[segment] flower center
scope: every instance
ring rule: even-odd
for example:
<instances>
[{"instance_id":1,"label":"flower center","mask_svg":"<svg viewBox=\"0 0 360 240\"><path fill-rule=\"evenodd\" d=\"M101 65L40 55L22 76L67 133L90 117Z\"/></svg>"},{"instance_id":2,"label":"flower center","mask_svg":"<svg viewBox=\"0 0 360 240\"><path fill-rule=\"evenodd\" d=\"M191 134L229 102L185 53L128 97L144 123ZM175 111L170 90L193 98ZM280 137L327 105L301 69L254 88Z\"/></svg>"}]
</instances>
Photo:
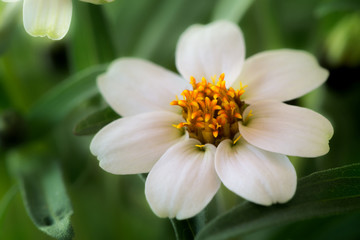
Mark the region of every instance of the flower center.
<instances>
[{"instance_id":1,"label":"flower center","mask_svg":"<svg viewBox=\"0 0 360 240\"><path fill-rule=\"evenodd\" d=\"M225 85L224 74L223 72L216 83L216 77L212 77L212 83L208 82L205 78L202 78L201 82L196 82L195 78L191 76L190 80L193 90L185 90L180 94L183 96L183 100L179 100L178 98L170 103L172 105L177 105L182 107L182 113L184 120L186 121L174 126L178 128L185 128L188 132L190 137L197 139L203 144L210 143L216 146L224 139L233 139L236 134L239 133L238 125L238 121L242 121L243 118L242 113L246 106L243 100L241 102L241 95L246 91L240 82L240 90L234 90L231 86L228 90Z\"/></svg>"}]
</instances>

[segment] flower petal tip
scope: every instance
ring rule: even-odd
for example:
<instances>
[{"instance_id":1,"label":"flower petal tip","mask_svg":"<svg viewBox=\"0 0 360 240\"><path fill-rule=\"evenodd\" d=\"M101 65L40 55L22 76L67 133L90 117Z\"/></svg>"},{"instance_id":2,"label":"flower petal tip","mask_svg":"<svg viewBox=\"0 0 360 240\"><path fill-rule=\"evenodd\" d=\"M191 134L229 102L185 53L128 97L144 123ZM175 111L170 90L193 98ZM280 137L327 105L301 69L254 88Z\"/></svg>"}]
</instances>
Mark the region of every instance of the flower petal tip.
<instances>
[{"instance_id":1,"label":"flower petal tip","mask_svg":"<svg viewBox=\"0 0 360 240\"><path fill-rule=\"evenodd\" d=\"M72 15L72 4L71 0L54 0L50 1L46 0L24 0L23 9L23 18L25 30L32 36L39 37L47 37L53 40L59 40L63 38L67 33L69 29Z\"/></svg>"},{"instance_id":2,"label":"flower petal tip","mask_svg":"<svg viewBox=\"0 0 360 240\"><path fill-rule=\"evenodd\" d=\"M199 213L209 203L220 187L220 181L214 169L214 164L215 146L211 146L205 145L204 150L199 150L199 147L196 147L200 142L194 139L188 139L185 141L180 142L169 149L154 166L151 170L146 181L145 188L145 194L148 202L151 208L156 215L162 217L176 218L180 220L192 217Z\"/></svg>"},{"instance_id":3,"label":"flower petal tip","mask_svg":"<svg viewBox=\"0 0 360 240\"><path fill-rule=\"evenodd\" d=\"M218 175L225 186L230 190L247 200L263 206L269 206L276 203L284 203L291 199L294 195L296 189L297 179L295 170L293 166L285 155L269 152L255 147L247 143L244 139L240 139L235 146L230 140L226 140L220 143L215 158L215 167Z\"/></svg>"}]
</instances>

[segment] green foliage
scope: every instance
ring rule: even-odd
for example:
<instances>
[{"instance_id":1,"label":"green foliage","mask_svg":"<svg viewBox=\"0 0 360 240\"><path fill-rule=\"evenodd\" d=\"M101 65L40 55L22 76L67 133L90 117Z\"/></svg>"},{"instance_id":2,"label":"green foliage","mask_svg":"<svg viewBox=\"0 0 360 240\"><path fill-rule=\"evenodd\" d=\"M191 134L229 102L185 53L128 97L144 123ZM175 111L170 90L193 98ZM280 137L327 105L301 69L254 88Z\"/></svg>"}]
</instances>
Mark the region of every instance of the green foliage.
<instances>
[{"instance_id":1,"label":"green foliage","mask_svg":"<svg viewBox=\"0 0 360 240\"><path fill-rule=\"evenodd\" d=\"M192 218L183 220L171 219L170 220L171 223L173 227L175 234L176 240L181 240L194 239L195 237L201 229L202 228L204 227L206 218L205 217L205 212L203 211L199 213L199 214Z\"/></svg>"},{"instance_id":2,"label":"green foliage","mask_svg":"<svg viewBox=\"0 0 360 240\"><path fill-rule=\"evenodd\" d=\"M2 8L0 8L0 56L1 56L8 46L10 42L14 32L12 27L15 23L16 16L20 11L20 5L18 4L13 4L11 5L5 6Z\"/></svg>"},{"instance_id":3,"label":"green foliage","mask_svg":"<svg viewBox=\"0 0 360 240\"><path fill-rule=\"evenodd\" d=\"M244 0L240 1L232 0L224 0L222 1L218 1L213 13L212 20L216 21L214 20L224 19L232 21L236 23L240 21L245 13L246 13L248 9L254 1L255 0Z\"/></svg>"},{"instance_id":4,"label":"green foliage","mask_svg":"<svg viewBox=\"0 0 360 240\"><path fill-rule=\"evenodd\" d=\"M18 191L18 189L16 185L13 185L0 200L0 225L5 214L5 210L6 211L8 206L13 199L15 195Z\"/></svg>"},{"instance_id":5,"label":"green foliage","mask_svg":"<svg viewBox=\"0 0 360 240\"><path fill-rule=\"evenodd\" d=\"M320 17L336 12L348 12L359 11L360 9L360 2L357 0L330 0L328 1L323 1L323 3L318 6L316 10L316 14Z\"/></svg>"},{"instance_id":6,"label":"green foliage","mask_svg":"<svg viewBox=\"0 0 360 240\"><path fill-rule=\"evenodd\" d=\"M120 116L116 113L109 107L105 108L92 114L81 121L76 125L74 130L74 134L79 136L84 135L89 135L97 133L101 128L113 121L119 118Z\"/></svg>"},{"instance_id":7,"label":"green foliage","mask_svg":"<svg viewBox=\"0 0 360 240\"><path fill-rule=\"evenodd\" d=\"M360 41L360 13L354 13L346 16L341 19L329 34L326 42L327 52L327 57L330 64L338 66L342 64L349 66L356 66L360 61L360 47L357 45Z\"/></svg>"},{"instance_id":8,"label":"green foliage","mask_svg":"<svg viewBox=\"0 0 360 240\"><path fill-rule=\"evenodd\" d=\"M55 162L53 157L45 153L42 146L38 146L27 149L15 150L9 153L7 160L11 170L18 183L21 194L27 211L33 222L40 230L57 239L63 240L72 239L73 235L73 231L70 222L70 218L73 213L72 207L64 186L59 165Z\"/></svg>"},{"instance_id":9,"label":"green foliage","mask_svg":"<svg viewBox=\"0 0 360 240\"><path fill-rule=\"evenodd\" d=\"M227 239L231 237L242 235L264 228L301 220L338 214L360 210L360 164L354 164L343 167L328 170L314 173L307 177L305 177L299 181L297 191L293 199L287 203L266 207L260 206L252 203L246 202L232 209L226 213L216 218L200 231L196 239L209 239L213 240L218 239Z\"/></svg>"},{"instance_id":10,"label":"green foliage","mask_svg":"<svg viewBox=\"0 0 360 240\"><path fill-rule=\"evenodd\" d=\"M77 31L72 31L70 36L71 40L70 44L70 60L72 64L71 68L75 72L85 69L92 66L108 62L114 59L116 55L115 53L113 41L109 32L108 23L105 15L103 9L98 6L78 1L73 1L74 8L74 12L72 21L73 27Z\"/></svg>"},{"instance_id":11,"label":"green foliage","mask_svg":"<svg viewBox=\"0 0 360 240\"><path fill-rule=\"evenodd\" d=\"M172 226L173 226L176 238L176 240L183 240L192 239L194 238L196 233L195 232L193 224L191 219L181 220L181 221L174 219L170 219Z\"/></svg>"},{"instance_id":12,"label":"green foliage","mask_svg":"<svg viewBox=\"0 0 360 240\"><path fill-rule=\"evenodd\" d=\"M34 126L35 125L44 129L48 128L60 121L76 106L98 93L96 85L96 77L106 69L107 65L99 65L90 67L70 77L50 90L34 105L30 111L28 116L30 124Z\"/></svg>"}]
</instances>

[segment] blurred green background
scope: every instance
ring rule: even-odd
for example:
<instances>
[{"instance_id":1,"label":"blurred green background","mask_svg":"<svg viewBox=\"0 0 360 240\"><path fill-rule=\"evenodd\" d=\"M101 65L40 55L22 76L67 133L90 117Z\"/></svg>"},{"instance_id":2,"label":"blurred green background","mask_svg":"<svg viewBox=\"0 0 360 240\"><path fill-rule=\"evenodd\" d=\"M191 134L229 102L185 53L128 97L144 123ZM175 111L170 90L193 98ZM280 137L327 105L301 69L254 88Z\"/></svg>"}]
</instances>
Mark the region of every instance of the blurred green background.
<instances>
[{"instance_id":1,"label":"blurred green background","mask_svg":"<svg viewBox=\"0 0 360 240\"><path fill-rule=\"evenodd\" d=\"M336 133L331 141L329 154L315 159L292 158L299 178L317 171L360 162L359 148L360 144L360 0L315 0L311 1L295 0L290 1L278 0L186 0L178 1L156 0L117 1L104 5L93 5L73 0L73 15L70 31L62 41L52 41L46 38L34 38L26 34L23 27L21 6L9 11L9 4L0 1L0 151L0 239L53 239L37 229L28 216L16 181L19 168L38 162L54 161L61 173L73 210L71 221L75 235L74 239L82 240L113 239L176 239L170 221L156 217L150 209L145 199L143 182L139 176L118 176L109 174L98 167L98 161L89 153L89 145L92 135L76 137L73 133L76 124L88 115L106 107L96 88L95 79L98 74L105 71L107 64L118 57L133 56L148 59L175 72L175 48L178 37L190 25L196 23L207 23L219 19L227 19L238 23L244 33L247 56L266 50L282 48L302 49L311 52L330 73L329 79L322 87L291 103L310 108L326 116L333 124ZM360 212L353 212L339 215L308 220L269 228L249 234L238 239L324 239L359 239ZM211 203L210 207L221 204L217 208L222 212L243 201L225 188L220 190L215 203ZM34 185L29 189L37 189L35 176ZM27 181L33 183L31 174Z\"/></svg>"}]
</instances>

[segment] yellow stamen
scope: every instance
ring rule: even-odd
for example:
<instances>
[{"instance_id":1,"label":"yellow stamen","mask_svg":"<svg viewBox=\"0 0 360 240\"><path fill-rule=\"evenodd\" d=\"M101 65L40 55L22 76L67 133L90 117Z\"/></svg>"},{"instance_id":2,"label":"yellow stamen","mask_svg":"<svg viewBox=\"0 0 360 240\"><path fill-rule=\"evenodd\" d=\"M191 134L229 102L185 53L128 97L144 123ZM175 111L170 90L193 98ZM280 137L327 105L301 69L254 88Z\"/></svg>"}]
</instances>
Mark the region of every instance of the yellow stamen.
<instances>
[{"instance_id":1,"label":"yellow stamen","mask_svg":"<svg viewBox=\"0 0 360 240\"><path fill-rule=\"evenodd\" d=\"M173 126L177 128L181 128L184 127L189 132L189 136L197 139L203 144L209 143L217 145L224 139L233 139L235 134L239 133L238 125L237 121L244 121L243 119L242 112L244 108L244 103L241 99L241 95L245 92L244 88L248 86L244 86L240 82L240 90L235 90L232 88L226 89L225 74L222 72L216 82L216 75L211 78L213 82L209 82L203 77L200 82L196 82L196 80L192 75L190 78L190 83L192 86L193 90L185 90L180 94L184 97L182 101L177 98L169 104L174 105L179 105L183 110L182 115L185 121L179 124ZM250 111L247 118L253 115ZM234 144L236 143L238 139L234 139ZM205 145L198 145L199 147L203 147Z\"/></svg>"},{"instance_id":2,"label":"yellow stamen","mask_svg":"<svg viewBox=\"0 0 360 240\"><path fill-rule=\"evenodd\" d=\"M214 131L213 134L213 135L216 139L218 135L218 131Z\"/></svg>"},{"instance_id":3,"label":"yellow stamen","mask_svg":"<svg viewBox=\"0 0 360 240\"><path fill-rule=\"evenodd\" d=\"M190 82L193 87L193 89L196 89L196 81L194 77L192 76L190 76Z\"/></svg>"},{"instance_id":4,"label":"yellow stamen","mask_svg":"<svg viewBox=\"0 0 360 240\"><path fill-rule=\"evenodd\" d=\"M219 80L223 81L225 77L225 75L226 74L222 73L219 78Z\"/></svg>"},{"instance_id":5,"label":"yellow stamen","mask_svg":"<svg viewBox=\"0 0 360 240\"><path fill-rule=\"evenodd\" d=\"M239 119L242 119L242 115L239 113L235 113L234 116Z\"/></svg>"},{"instance_id":6,"label":"yellow stamen","mask_svg":"<svg viewBox=\"0 0 360 240\"><path fill-rule=\"evenodd\" d=\"M210 120L211 116L209 113L206 113L205 116L205 122L208 122Z\"/></svg>"},{"instance_id":7,"label":"yellow stamen","mask_svg":"<svg viewBox=\"0 0 360 240\"><path fill-rule=\"evenodd\" d=\"M239 140L242 136L243 135L239 135L233 142L233 145L235 145Z\"/></svg>"},{"instance_id":8,"label":"yellow stamen","mask_svg":"<svg viewBox=\"0 0 360 240\"><path fill-rule=\"evenodd\" d=\"M253 117L252 111L251 109L247 115L246 120L249 120L247 119L251 117L252 115Z\"/></svg>"},{"instance_id":9,"label":"yellow stamen","mask_svg":"<svg viewBox=\"0 0 360 240\"><path fill-rule=\"evenodd\" d=\"M179 100L178 102L177 100L178 105L182 107L187 107L186 102L183 100Z\"/></svg>"},{"instance_id":10,"label":"yellow stamen","mask_svg":"<svg viewBox=\"0 0 360 240\"><path fill-rule=\"evenodd\" d=\"M213 85L214 83L215 85L216 79L216 75L215 75L211 77Z\"/></svg>"},{"instance_id":11,"label":"yellow stamen","mask_svg":"<svg viewBox=\"0 0 360 240\"><path fill-rule=\"evenodd\" d=\"M249 86L247 85L243 86L242 82L240 80L240 90L245 89L247 87Z\"/></svg>"}]
</instances>

